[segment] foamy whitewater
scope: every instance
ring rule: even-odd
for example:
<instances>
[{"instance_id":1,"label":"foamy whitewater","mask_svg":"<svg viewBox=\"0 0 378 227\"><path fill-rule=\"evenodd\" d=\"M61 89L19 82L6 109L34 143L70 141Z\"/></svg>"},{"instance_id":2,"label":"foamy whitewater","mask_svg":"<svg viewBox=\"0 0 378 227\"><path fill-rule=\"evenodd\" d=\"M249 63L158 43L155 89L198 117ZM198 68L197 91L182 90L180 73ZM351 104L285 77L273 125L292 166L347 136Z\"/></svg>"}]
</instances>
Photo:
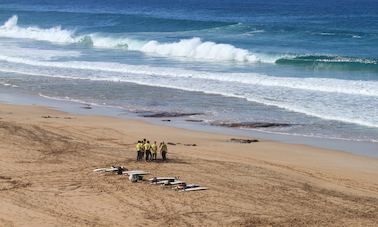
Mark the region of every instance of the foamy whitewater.
<instances>
[{"instance_id":1,"label":"foamy whitewater","mask_svg":"<svg viewBox=\"0 0 378 227\"><path fill-rule=\"evenodd\" d=\"M34 39L32 40L46 41L59 44L64 44L81 43L95 47L102 48L120 48L126 50L137 51L164 56L181 57L196 59L216 61L228 61L251 62L257 62L261 60L247 50L234 47L233 45L227 44L220 44L209 41L203 42L200 38L196 37L189 39L181 39L180 41L169 43L160 43L154 40L146 41L135 40L124 37L114 38L91 34L76 36L74 31L66 30L58 26L46 29L42 29L38 27L28 27L24 28L17 26L18 19L18 15L13 15L0 28L0 37Z\"/></svg>"},{"instance_id":2,"label":"foamy whitewater","mask_svg":"<svg viewBox=\"0 0 378 227\"><path fill-rule=\"evenodd\" d=\"M350 140L377 141L378 137L378 34L376 6L364 0L361 4L365 16L351 5L344 12L324 1L312 4L304 3L293 8L277 2L248 2L222 1L217 9L212 9L211 4L192 0L179 4L175 2L168 4L163 1L139 3L115 1L111 6L98 3L88 7L82 0L64 4L56 2L43 3L33 0L27 3L0 2L0 89L12 89L16 92L75 102L114 106L134 111L200 112L205 114L199 117L206 122L218 121L233 122L273 122L294 124L290 128L263 129L271 132L320 137L330 137ZM322 13L326 5L329 13L326 18ZM311 7L313 15L306 14Z\"/></svg>"}]
</instances>

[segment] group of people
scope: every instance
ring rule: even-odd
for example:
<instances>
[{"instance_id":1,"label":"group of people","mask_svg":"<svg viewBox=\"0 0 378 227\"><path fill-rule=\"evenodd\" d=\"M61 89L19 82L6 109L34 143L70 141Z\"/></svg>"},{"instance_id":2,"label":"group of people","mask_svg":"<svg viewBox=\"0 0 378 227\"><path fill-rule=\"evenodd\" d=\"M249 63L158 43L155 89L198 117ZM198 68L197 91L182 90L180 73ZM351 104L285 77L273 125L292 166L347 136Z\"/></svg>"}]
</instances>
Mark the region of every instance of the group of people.
<instances>
[{"instance_id":1,"label":"group of people","mask_svg":"<svg viewBox=\"0 0 378 227\"><path fill-rule=\"evenodd\" d=\"M151 144L150 142L145 139L143 139L136 144L137 156L137 161L142 161L145 157L145 161L150 161L157 160L157 157L158 149L160 149L161 156L164 161L167 159L167 154L168 150L167 145L165 142L161 142L158 147L156 140L155 142Z\"/></svg>"}]
</instances>

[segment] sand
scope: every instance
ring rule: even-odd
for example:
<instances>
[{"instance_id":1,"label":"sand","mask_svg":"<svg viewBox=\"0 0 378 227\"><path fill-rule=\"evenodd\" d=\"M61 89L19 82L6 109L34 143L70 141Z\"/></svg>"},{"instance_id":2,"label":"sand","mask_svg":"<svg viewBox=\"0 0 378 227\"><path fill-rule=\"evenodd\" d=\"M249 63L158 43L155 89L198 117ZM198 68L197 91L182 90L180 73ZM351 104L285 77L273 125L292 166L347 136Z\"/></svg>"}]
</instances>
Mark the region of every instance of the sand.
<instances>
[{"instance_id":1,"label":"sand","mask_svg":"<svg viewBox=\"0 0 378 227\"><path fill-rule=\"evenodd\" d=\"M0 112L0 226L305 226L378 226L378 159L371 158L301 145L293 145L269 141L247 144L233 143L229 141L233 136L206 133L149 124L139 121L96 116L78 116L36 106L18 106L1 104ZM113 165L122 165L130 169L142 169L151 172L151 176L177 176L190 183L197 183L210 188L206 191L184 193L146 183L132 183L123 175L93 173L93 169ZM155 163L135 162L136 155L134 142L140 138L177 143L168 147L169 163ZM186 146L182 144L195 144L198 146Z\"/></svg>"}]
</instances>

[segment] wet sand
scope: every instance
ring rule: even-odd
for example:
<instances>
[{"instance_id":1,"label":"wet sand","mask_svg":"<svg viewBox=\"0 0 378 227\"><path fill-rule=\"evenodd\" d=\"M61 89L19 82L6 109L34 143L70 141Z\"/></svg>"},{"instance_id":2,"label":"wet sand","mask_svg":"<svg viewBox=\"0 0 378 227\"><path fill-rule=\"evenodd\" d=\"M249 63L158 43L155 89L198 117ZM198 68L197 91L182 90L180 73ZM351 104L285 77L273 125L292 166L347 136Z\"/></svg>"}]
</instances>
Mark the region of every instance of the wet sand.
<instances>
[{"instance_id":1,"label":"wet sand","mask_svg":"<svg viewBox=\"0 0 378 227\"><path fill-rule=\"evenodd\" d=\"M107 117L74 115L36 106L20 106L0 104L0 226L304 226L378 226L378 159L300 145L293 145L269 141L246 144L230 142L231 136L193 131L149 124L141 121L119 119ZM145 183L132 183L123 175L93 173L93 169L113 165L122 165L130 169L141 169L151 172L151 176L177 176L189 183L197 183L210 188L206 191L185 193ZM155 163L135 162L135 141L142 138L177 143L168 147L169 161ZM186 146L182 144L195 144L198 146Z\"/></svg>"}]
</instances>

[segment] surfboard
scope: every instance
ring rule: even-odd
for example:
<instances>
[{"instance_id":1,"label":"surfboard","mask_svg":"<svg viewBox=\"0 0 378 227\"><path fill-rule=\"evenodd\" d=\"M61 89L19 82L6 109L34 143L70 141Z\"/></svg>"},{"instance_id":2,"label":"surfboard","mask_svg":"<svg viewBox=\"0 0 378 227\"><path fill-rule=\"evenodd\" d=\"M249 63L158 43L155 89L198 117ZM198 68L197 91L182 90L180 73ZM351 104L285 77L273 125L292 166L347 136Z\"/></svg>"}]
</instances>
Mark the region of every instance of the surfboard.
<instances>
[{"instance_id":1,"label":"surfboard","mask_svg":"<svg viewBox=\"0 0 378 227\"><path fill-rule=\"evenodd\" d=\"M162 180L164 181L151 182L151 184L155 184L160 185L160 184L163 185L169 184L169 181L167 180Z\"/></svg>"},{"instance_id":2,"label":"surfboard","mask_svg":"<svg viewBox=\"0 0 378 227\"><path fill-rule=\"evenodd\" d=\"M209 188L205 187L195 187L193 188L187 188L182 190L182 191L186 192L193 191L206 190Z\"/></svg>"},{"instance_id":3,"label":"surfboard","mask_svg":"<svg viewBox=\"0 0 378 227\"><path fill-rule=\"evenodd\" d=\"M178 180L172 182L168 182L168 185L176 185L185 183L185 182Z\"/></svg>"},{"instance_id":4,"label":"surfboard","mask_svg":"<svg viewBox=\"0 0 378 227\"><path fill-rule=\"evenodd\" d=\"M192 188L199 187L201 186L197 184L188 184L184 185L186 184L181 185L179 184L172 189L181 190Z\"/></svg>"},{"instance_id":5,"label":"surfboard","mask_svg":"<svg viewBox=\"0 0 378 227\"><path fill-rule=\"evenodd\" d=\"M99 168L92 171L95 172L111 172L119 170L117 169L119 168L112 167L110 168Z\"/></svg>"},{"instance_id":6,"label":"surfboard","mask_svg":"<svg viewBox=\"0 0 378 227\"><path fill-rule=\"evenodd\" d=\"M149 181L166 181L164 180L172 181L177 180L177 177L153 177L155 178L150 178Z\"/></svg>"},{"instance_id":7,"label":"surfboard","mask_svg":"<svg viewBox=\"0 0 378 227\"><path fill-rule=\"evenodd\" d=\"M133 170L131 171L124 171L123 174L128 175L147 175L150 173L142 170Z\"/></svg>"},{"instance_id":8,"label":"surfboard","mask_svg":"<svg viewBox=\"0 0 378 227\"><path fill-rule=\"evenodd\" d=\"M200 187L200 185L196 184L187 184L185 187L185 189L191 188Z\"/></svg>"}]
</instances>

